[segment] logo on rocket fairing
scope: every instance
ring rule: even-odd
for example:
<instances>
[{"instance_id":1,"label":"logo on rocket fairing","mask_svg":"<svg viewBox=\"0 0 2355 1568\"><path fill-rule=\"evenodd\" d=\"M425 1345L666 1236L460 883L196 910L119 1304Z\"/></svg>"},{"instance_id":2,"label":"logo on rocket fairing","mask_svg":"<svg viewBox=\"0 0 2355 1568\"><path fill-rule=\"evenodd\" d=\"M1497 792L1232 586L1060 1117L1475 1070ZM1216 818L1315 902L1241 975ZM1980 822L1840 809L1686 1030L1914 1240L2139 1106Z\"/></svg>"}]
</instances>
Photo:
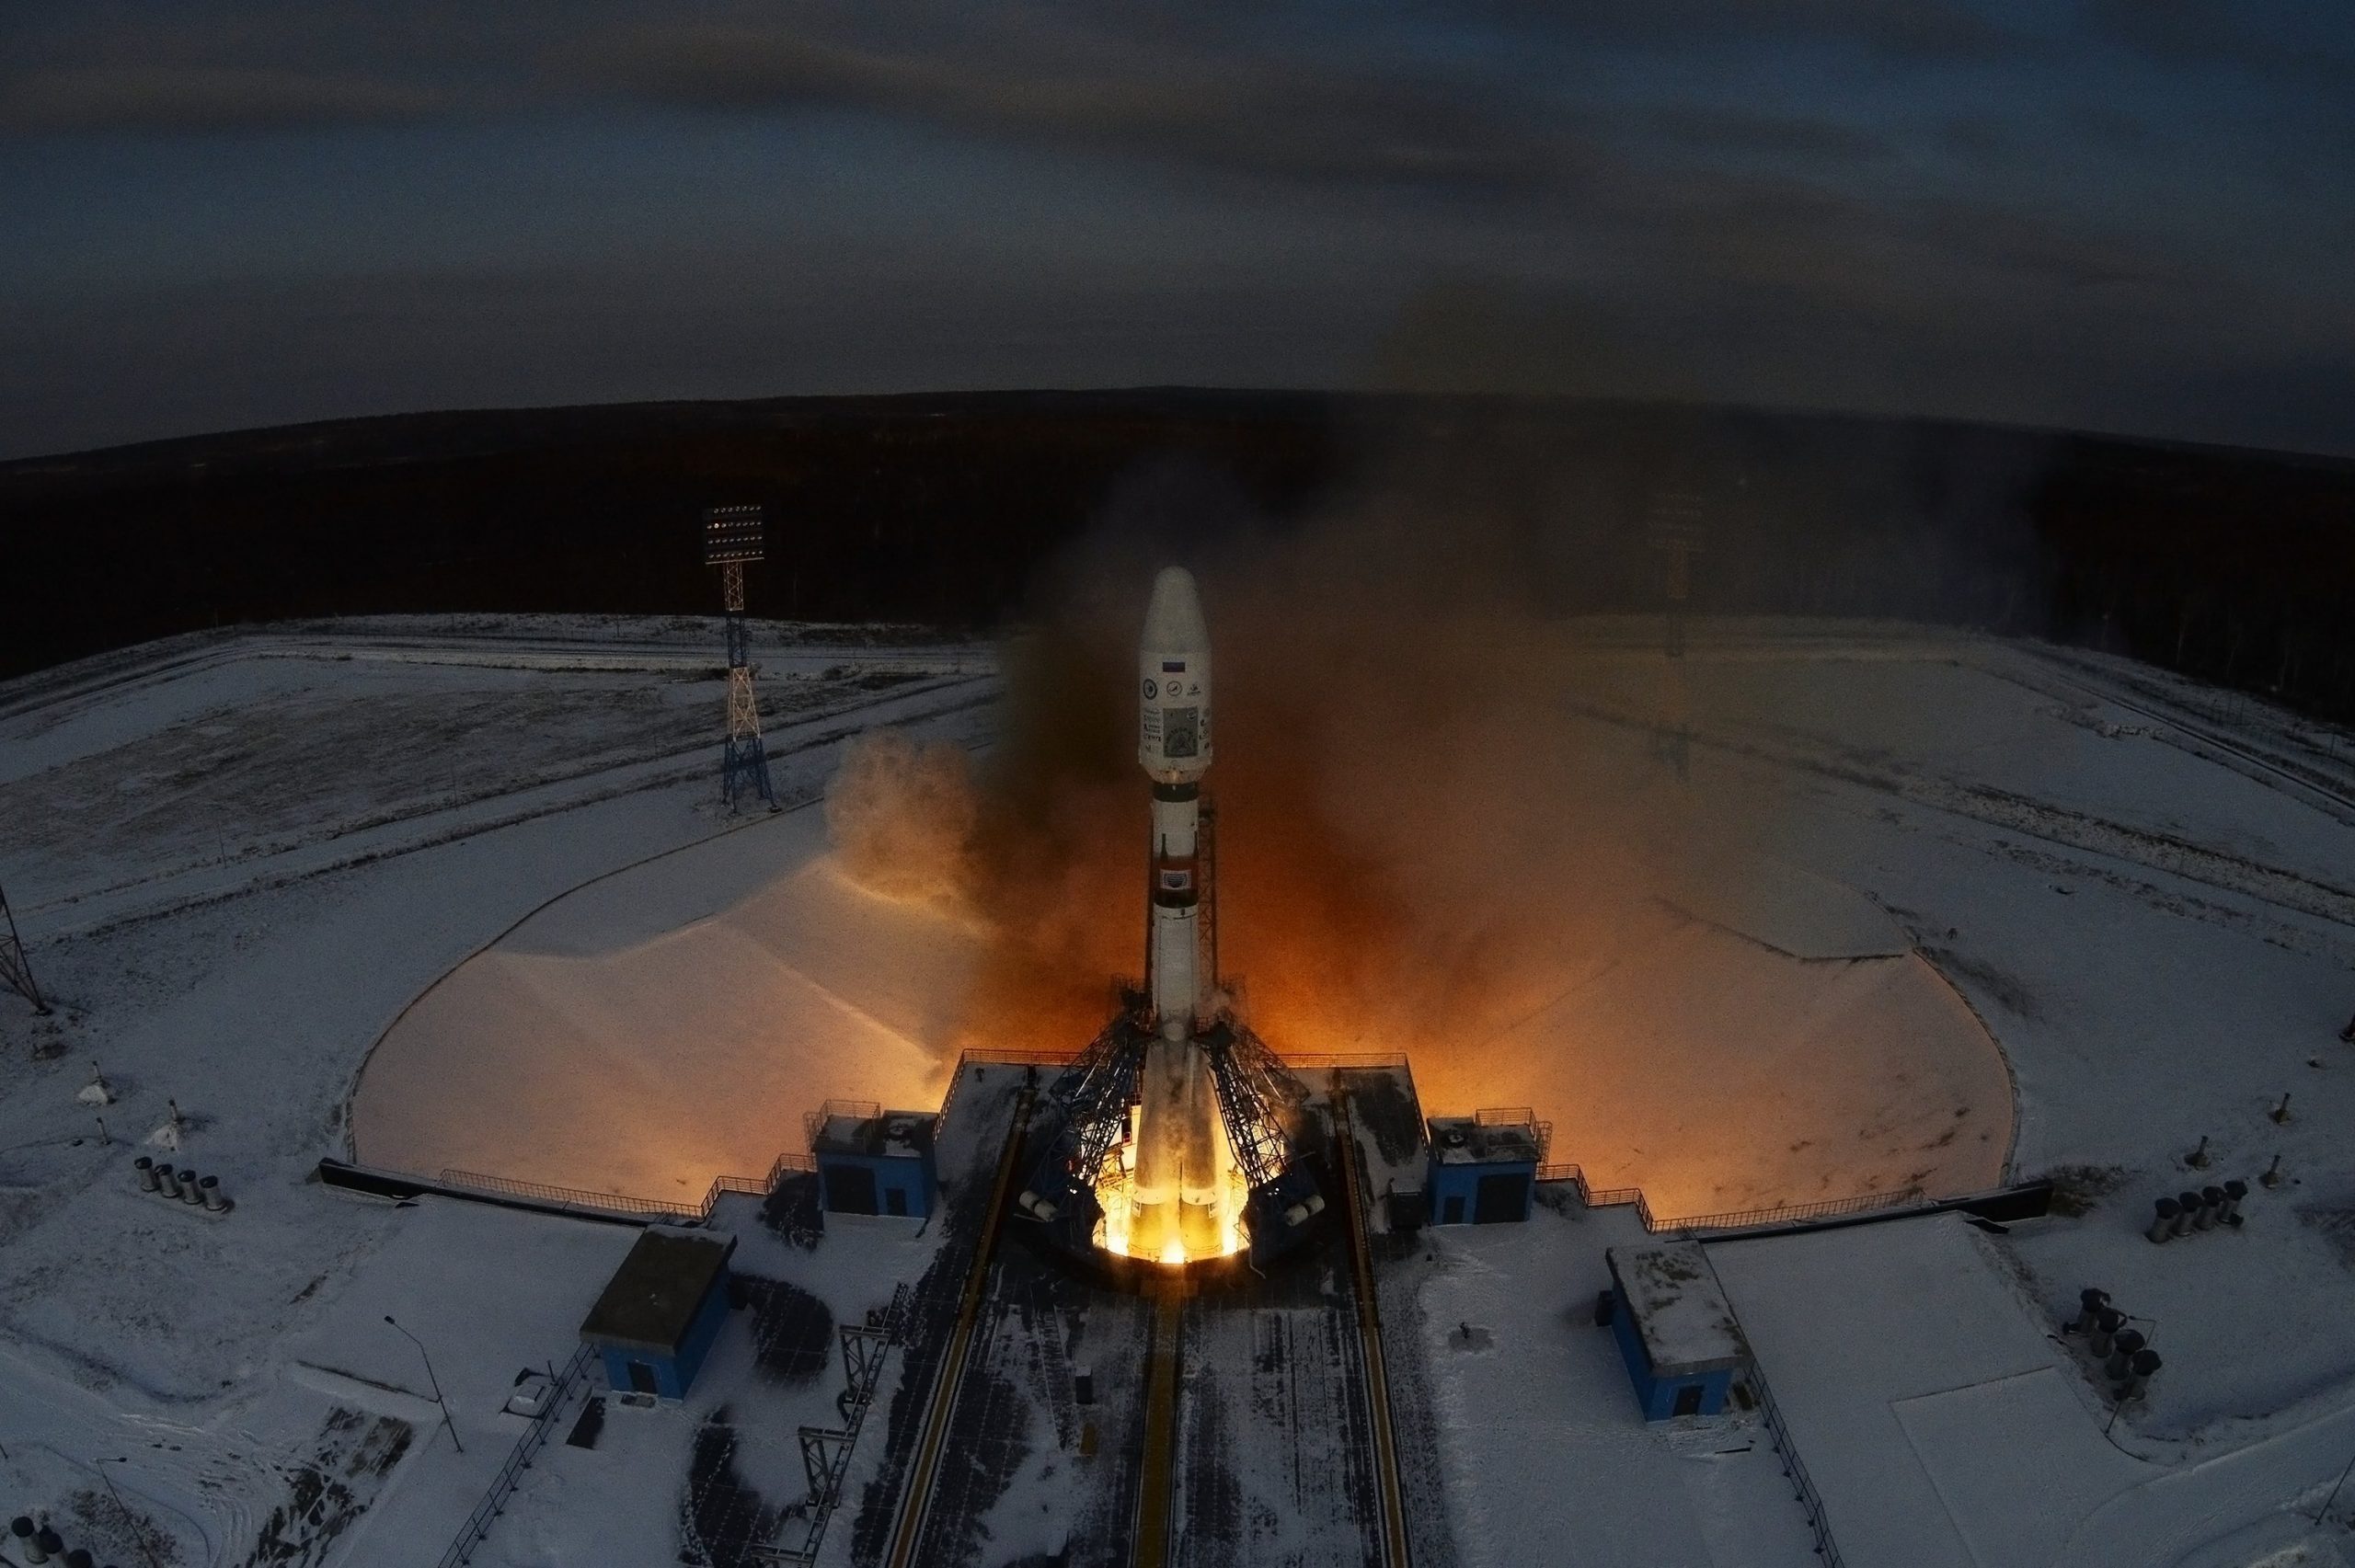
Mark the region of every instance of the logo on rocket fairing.
<instances>
[{"instance_id":1,"label":"logo on rocket fairing","mask_svg":"<svg viewBox=\"0 0 2355 1568\"><path fill-rule=\"evenodd\" d=\"M1171 758L1189 758L1200 754L1198 707L1165 708L1162 749L1165 755Z\"/></svg>"}]
</instances>

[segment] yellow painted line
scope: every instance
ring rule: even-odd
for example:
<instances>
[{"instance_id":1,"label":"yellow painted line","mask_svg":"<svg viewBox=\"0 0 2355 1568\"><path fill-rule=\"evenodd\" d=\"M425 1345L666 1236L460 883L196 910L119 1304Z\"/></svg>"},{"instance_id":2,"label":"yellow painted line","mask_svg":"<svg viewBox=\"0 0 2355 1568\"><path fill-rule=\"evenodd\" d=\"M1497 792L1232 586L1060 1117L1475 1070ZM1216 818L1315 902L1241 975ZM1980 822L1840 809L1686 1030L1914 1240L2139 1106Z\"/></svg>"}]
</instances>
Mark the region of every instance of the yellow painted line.
<instances>
[{"instance_id":1,"label":"yellow painted line","mask_svg":"<svg viewBox=\"0 0 2355 1568\"><path fill-rule=\"evenodd\" d=\"M1181 1275L1159 1286L1148 1370L1143 1463L1132 1557L1132 1568L1166 1568L1171 1541L1179 1337L1186 1288Z\"/></svg>"},{"instance_id":2,"label":"yellow painted line","mask_svg":"<svg viewBox=\"0 0 2355 1568\"><path fill-rule=\"evenodd\" d=\"M956 1327L937 1377L915 1468L911 1475L889 1560L890 1568L909 1568L921 1532L962 1368L977 1320L1011 1182L1035 1094L1026 1087L1017 1097L1013 1121L996 1173L991 1202L966 1284Z\"/></svg>"},{"instance_id":3,"label":"yellow painted line","mask_svg":"<svg viewBox=\"0 0 2355 1568\"><path fill-rule=\"evenodd\" d=\"M1344 1207L1358 1298L1359 1322L1365 1356L1379 1486L1384 1514L1385 1568L1409 1568L1409 1557L1380 1326L1362 1201L1364 1188L1347 1094L1337 1088L1335 1097L1342 1181L1347 1189Z\"/></svg>"}]
</instances>

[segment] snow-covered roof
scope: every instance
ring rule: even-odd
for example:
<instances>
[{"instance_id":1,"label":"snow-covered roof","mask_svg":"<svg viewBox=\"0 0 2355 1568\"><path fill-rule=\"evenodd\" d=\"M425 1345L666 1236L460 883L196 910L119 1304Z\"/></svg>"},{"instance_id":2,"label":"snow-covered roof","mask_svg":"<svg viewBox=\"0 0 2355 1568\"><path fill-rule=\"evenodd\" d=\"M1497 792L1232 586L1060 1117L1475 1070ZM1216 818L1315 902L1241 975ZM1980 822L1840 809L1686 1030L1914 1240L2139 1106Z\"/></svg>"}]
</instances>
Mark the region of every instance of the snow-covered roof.
<instances>
[{"instance_id":1,"label":"snow-covered roof","mask_svg":"<svg viewBox=\"0 0 2355 1568\"><path fill-rule=\"evenodd\" d=\"M935 1128L933 1112L890 1109L872 1117L835 1114L825 1117L813 1141L813 1152L919 1159L931 1150Z\"/></svg>"},{"instance_id":2,"label":"snow-covered roof","mask_svg":"<svg viewBox=\"0 0 2355 1568\"><path fill-rule=\"evenodd\" d=\"M1430 1120L1430 1147L1439 1162L1445 1164L1534 1163L1542 1157L1536 1132L1533 1124L1484 1122L1475 1117L1435 1117Z\"/></svg>"},{"instance_id":3,"label":"snow-covered roof","mask_svg":"<svg viewBox=\"0 0 2355 1568\"><path fill-rule=\"evenodd\" d=\"M1663 1376L1684 1375L1745 1365L1749 1350L1731 1309L1699 1244L1689 1242L1671 1242L1635 1247L1613 1247L1606 1252L1607 1264L1625 1298L1654 1372Z\"/></svg>"},{"instance_id":4,"label":"snow-covered roof","mask_svg":"<svg viewBox=\"0 0 2355 1568\"><path fill-rule=\"evenodd\" d=\"M583 1322L580 1333L587 1340L671 1354L677 1351L705 1299L719 1276L736 1244L735 1238L695 1235L649 1228L632 1248Z\"/></svg>"},{"instance_id":5,"label":"snow-covered roof","mask_svg":"<svg viewBox=\"0 0 2355 1568\"><path fill-rule=\"evenodd\" d=\"M1733 1300L1849 1568L1978 1568L1982 1564L2094 1562L2075 1530L2107 1499L2155 1472L2108 1444L2081 1378L2057 1362L2048 1323L2032 1316L1984 1241L1959 1216L1945 1215L1777 1237L1709 1243L1708 1253ZM2172 1555L2127 1533L2111 1561L2172 1561Z\"/></svg>"}]
</instances>

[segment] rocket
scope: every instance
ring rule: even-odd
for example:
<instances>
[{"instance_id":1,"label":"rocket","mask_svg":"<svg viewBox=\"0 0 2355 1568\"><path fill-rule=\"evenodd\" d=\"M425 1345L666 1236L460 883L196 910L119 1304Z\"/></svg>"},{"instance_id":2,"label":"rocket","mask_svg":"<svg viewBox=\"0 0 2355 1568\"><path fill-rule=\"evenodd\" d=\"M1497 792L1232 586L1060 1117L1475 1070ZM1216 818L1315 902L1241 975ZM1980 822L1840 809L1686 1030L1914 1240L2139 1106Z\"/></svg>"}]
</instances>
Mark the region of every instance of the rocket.
<instances>
[{"instance_id":1,"label":"rocket","mask_svg":"<svg viewBox=\"0 0 2355 1568\"><path fill-rule=\"evenodd\" d=\"M1147 965L1155 1019L1164 1026L1180 1021L1183 1035L1192 1035L1203 998L1197 937L1200 895L1197 845L1200 782L1211 765L1211 658L1207 628L1192 576L1182 568L1169 567L1157 575L1139 649L1140 686L1139 762L1153 782L1152 944Z\"/></svg>"},{"instance_id":2,"label":"rocket","mask_svg":"<svg viewBox=\"0 0 2355 1568\"><path fill-rule=\"evenodd\" d=\"M1200 783L1212 763L1212 661L1207 627L1194 579L1184 568L1167 567L1157 574L1139 647L1139 762L1152 781L1151 918L1146 977L1156 1036L1146 1052L1138 1115L1132 1248L1148 1256L1174 1257L1218 1250L1218 1202L1231 1156L1219 1131L1212 1074L1194 1036L1209 1021L1209 997L1217 977L1202 974L1200 916L1203 894L1198 849Z\"/></svg>"}]
</instances>

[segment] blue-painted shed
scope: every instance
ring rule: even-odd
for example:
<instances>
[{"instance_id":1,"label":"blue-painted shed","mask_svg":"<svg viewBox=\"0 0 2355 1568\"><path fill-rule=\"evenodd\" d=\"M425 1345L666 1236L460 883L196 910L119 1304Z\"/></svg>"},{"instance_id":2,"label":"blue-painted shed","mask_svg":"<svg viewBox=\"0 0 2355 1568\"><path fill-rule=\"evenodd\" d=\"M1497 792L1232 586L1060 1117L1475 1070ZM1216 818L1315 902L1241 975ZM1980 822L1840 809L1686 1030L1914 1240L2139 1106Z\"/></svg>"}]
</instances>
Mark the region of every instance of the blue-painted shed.
<instances>
[{"instance_id":1,"label":"blue-painted shed","mask_svg":"<svg viewBox=\"0 0 2355 1568\"><path fill-rule=\"evenodd\" d=\"M841 1213L922 1217L929 1215L938 1195L933 1116L924 1111L879 1110L871 1104L846 1107L830 1101L825 1110L810 1118L810 1147L820 1176L825 1210Z\"/></svg>"},{"instance_id":2,"label":"blue-painted shed","mask_svg":"<svg viewBox=\"0 0 2355 1568\"><path fill-rule=\"evenodd\" d=\"M650 1228L643 1231L581 1325L581 1338L600 1353L609 1386L618 1393L640 1393L675 1401L685 1397L728 1314L728 1265L736 1239Z\"/></svg>"},{"instance_id":3,"label":"blue-painted shed","mask_svg":"<svg viewBox=\"0 0 2355 1568\"><path fill-rule=\"evenodd\" d=\"M1549 1127L1524 1110L1483 1110L1472 1117L1434 1117L1429 1122L1430 1149L1425 1186L1429 1222L1435 1225L1524 1221L1530 1215L1537 1170L1544 1158Z\"/></svg>"},{"instance_id":4,"label":"blue-painted shed","mask_svg":"<svg viewBox=\"0 0 2355 1568\"><path fill-rule=\"evenodd\" d=\"M1606 1250L1612 1282L1612 1328L1631 1378L1638 1404L1648 1421L1719 1413L1727 1403L1733 1382L1747 1372L1752 1358L1740 1327L1700 1245L1688 1241Z\"/></svg>"}]
</instances>

